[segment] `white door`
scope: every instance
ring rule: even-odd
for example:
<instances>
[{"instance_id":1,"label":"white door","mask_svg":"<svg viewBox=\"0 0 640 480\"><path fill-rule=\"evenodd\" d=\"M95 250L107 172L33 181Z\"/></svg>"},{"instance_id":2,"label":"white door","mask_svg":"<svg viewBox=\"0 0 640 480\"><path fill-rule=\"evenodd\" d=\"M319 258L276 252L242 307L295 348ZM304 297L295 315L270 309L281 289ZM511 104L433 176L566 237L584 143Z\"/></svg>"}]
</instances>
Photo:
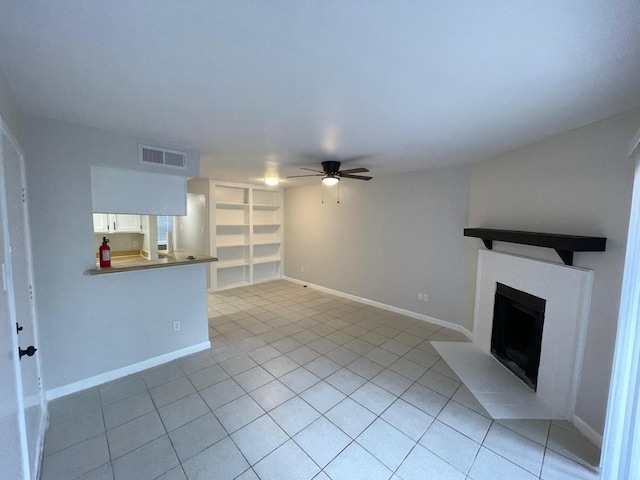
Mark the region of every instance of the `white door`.
<instances>
[{"instance_id":1,"label":"white door","mask_svg":"<svg viewBox=\"0 0 640 480\"><path fill-rule=\"evenodd\" d=\"M23 158L15 142L3 131L2 138L2 171L4 179L5 224L7 228L9 246L5 260L12 289L9 293L14 318L19 330L14 330L19 348L26 352L19 361L22 404L30 471L31 478L36 478L39 464L44 431L44 400L41 387L40 374L40 355L32 351L29 347L38 348L38 337L33 286L33 278L31 258L31 247L27 209Z\"/></svg>"},{"instance_id":2,"label":"white door","mask_svg":"<svg viewBox=\"0 0 640 480\"><path fill-rule=\"evenodd\" d=\"M0 298L0 386L0 452L0 470L6 478L21 479L26 477L29 470L26 435L22 405L19 367L18 363L16 329L12 305L10 272L8 235L5 220L5 205L2 185L0 183L0 247L1 281Z\"/></svg>"}]
</instances>

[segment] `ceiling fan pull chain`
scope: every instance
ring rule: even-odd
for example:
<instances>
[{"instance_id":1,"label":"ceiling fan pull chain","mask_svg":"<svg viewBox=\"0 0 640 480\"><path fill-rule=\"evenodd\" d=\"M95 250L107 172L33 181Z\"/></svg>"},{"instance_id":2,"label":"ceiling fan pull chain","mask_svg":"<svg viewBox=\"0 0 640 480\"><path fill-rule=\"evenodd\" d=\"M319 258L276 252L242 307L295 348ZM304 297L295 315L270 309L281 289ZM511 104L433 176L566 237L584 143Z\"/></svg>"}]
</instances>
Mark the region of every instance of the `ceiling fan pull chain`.
<instances>
[{"instance_id":1,"label":"ceiling fan pull chain","mask_svg":"<svg viewBox=\"0 0 640 480\"><path fill-rule=\"evenodd\" d=\"M337 204L341 203L340 202L340 183L338 183L338 187Z\"/></svg>"},{"instance_id":2,"label":"ceiling fan pull chain","mask_svg":"<svg viewBox=\"0 0 640 480\"><path fill-rule=\"evenodd\" d=\"M321 193L322 191L321 196L322 202L320 203L324 204L324 183L321 182Z\"/></svg>"}]
</instances>

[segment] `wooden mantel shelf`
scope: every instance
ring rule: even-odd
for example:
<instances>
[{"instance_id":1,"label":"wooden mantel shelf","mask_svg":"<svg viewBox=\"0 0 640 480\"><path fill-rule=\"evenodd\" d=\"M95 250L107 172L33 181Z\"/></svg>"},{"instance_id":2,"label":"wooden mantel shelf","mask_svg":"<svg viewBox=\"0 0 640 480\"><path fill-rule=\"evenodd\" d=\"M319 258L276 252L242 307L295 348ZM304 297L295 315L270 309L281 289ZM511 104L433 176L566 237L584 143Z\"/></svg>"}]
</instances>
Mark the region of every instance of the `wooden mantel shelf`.
<instances>
[{"instance_id":1,"label":"wooden mantel shelf","mask_svg":"<svg viewBox=\"0 0 640 480\"><path fill-rule=\"evenodd\" d=\"M493 246L493 241L499 241L550 248L555 250L566 265L573 265L573 256L574 252L596 252L605 251L607 238L599 237L580 236L518 231L480 228L468 228L464 230L464 236L480 238L482 239L487 249L491 250Z\"/></svg>"}]
</instances>

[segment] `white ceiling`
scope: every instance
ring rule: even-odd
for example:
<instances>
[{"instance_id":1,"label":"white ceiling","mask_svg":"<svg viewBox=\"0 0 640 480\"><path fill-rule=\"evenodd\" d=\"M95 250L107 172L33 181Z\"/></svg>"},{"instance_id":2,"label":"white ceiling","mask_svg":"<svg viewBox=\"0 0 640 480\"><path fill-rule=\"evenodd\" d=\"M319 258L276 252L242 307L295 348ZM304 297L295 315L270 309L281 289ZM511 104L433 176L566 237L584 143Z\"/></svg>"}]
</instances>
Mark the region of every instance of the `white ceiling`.
<instances>
[{"instance_id":1,"label":"white ceiling","mask_svg":"<svg viewBox=\"0 0 640 480\"><path fill-rule=\"evenodd\" d=\"M351 163L348 167L367 165L374 175L422 170L439 165L472 162L640 106L640 2L636 0L441 1L331 0L218 1L206 0L66 0L46 1L3 0L0 4L0 61L17 101L24 112L202 147L204 175L232 181L258 181L270 167L281 176L303 173L296 166L310 166L310 156L327 155L342 157L369 154L371 158ZM305 180L289 180L283 185L299 185Z\"/></svg>"}]
</instances>

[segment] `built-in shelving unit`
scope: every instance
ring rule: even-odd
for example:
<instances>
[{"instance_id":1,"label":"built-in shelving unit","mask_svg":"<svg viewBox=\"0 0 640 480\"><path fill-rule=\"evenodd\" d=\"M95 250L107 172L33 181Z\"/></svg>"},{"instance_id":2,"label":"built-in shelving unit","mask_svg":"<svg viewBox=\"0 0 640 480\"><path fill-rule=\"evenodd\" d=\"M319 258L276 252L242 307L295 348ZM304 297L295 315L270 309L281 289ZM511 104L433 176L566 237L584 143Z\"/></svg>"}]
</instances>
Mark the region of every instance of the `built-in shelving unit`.
<instances>
[{"instance_id":1,"label":"built-in shelving unit","mask_svg":"<svg viewBox=\"0 0 640 480\"><path fill-rule=\"evenodd\" d=\"M216 255L219 260L216 264L216 278L215 289L219 290L266 281L282 277L282 191L277 189L263 188L250 185L214 182L215 216L215 239Z\"/></svg>"}]
</instances>

